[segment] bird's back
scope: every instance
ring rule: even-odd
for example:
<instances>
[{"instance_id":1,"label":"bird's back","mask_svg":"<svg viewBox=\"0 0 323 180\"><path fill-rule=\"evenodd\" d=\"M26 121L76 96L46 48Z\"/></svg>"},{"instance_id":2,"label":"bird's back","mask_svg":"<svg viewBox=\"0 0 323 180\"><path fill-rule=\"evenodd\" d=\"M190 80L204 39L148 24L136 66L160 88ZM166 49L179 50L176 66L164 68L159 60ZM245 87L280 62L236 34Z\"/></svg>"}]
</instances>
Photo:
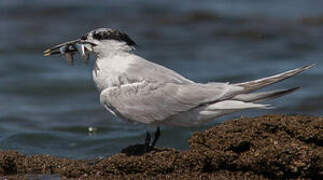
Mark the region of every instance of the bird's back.
<instances>
[{"instance_id":1,"label":"bird's back","mask_svg":"<svg viewBox=\"0 0 323 180\"><path fill-rule=\"evenodd\" d=\"M189 80L181 75L172 70L162 66L146 60L130 52L123 53L117 53L111 56L101 58L97 58L95 66L93 70L93 78L99 90L101 91L105 89L122 85L140 82L144 82L174 83L185 84L194 83L193 81Z\"/></svg>"}]
</instances>

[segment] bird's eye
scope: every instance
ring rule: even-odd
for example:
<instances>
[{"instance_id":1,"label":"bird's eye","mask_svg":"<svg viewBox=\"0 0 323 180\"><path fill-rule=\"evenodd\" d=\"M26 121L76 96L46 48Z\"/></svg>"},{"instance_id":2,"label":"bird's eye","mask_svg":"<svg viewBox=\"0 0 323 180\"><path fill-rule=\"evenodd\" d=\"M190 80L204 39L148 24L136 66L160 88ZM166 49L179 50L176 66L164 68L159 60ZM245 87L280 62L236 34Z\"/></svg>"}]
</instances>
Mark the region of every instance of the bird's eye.
<instances>
[{"instance_id":1,"label":"bird's eye","mask_svg":"<svg viewBox=\"0 0 323 180\"><path fill-rule=\"evenodd\" d=\"M99 40L110 39L109 33L101 31L99 32L94 32L93 34L93 38Z\"/></svg>"},{"instance_id":2,"label":"bird's eye","mask_svg":"<svg viewBox=\"0 0 323 180\"><path fill-rule=\"evenodd\" d=\"M87 40L87 34L83 34L85 35L82 35L81 40Z\"/></svg>"}]
</instances>

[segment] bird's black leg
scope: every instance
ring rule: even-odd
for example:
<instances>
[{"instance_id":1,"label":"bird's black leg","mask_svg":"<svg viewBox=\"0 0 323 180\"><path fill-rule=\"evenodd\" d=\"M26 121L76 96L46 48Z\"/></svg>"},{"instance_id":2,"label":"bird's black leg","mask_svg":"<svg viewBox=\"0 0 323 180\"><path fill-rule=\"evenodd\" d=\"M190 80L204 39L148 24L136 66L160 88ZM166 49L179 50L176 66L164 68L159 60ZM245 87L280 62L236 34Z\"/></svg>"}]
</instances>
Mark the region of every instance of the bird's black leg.
<instances>
[{"instance_id":1,"label":"bird's black leg","mask_svg":"<svg viewBox=\"0 0 323 180\"><path fill-rule=\"evenodd\" d=\"M154 139L152 143L151 148L155 148L154 147L160 136L160 127L157 127L155 134Z\"/></svg>"},{"instance_id":2,"label":"bird's black leg","mask_svg":"<svg viewBox=\"0 0 323 180\"><path fill-rule=\"evenodd\" d=\"M149 152L150 148L150 146L151 136L149 132L147 130L146 134L145 143L145 151L148 152Z\"/></svg>"}]
</instances>

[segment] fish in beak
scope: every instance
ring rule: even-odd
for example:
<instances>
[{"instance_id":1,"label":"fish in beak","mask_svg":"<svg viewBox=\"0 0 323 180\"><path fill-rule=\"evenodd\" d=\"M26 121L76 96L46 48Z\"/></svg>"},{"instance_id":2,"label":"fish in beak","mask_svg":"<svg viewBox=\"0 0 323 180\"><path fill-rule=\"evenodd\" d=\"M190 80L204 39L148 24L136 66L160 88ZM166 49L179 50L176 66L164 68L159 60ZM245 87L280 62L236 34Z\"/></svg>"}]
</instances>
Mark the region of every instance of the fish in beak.
<instances>
[{"instance_id":1,"label":"fish in beak","mask_svg":"<svg viewBox=\"0 0 323 180\"><path fill-rule=\"evenodd\" d=\"M88 64L89 60L89 52L93 51L92 46L93 44L80 39L76 40L70 41L63 43L62 43L47 49L43 52L44 54L44 56L59 55L64 55L66 59L66 62L71 65L74 63L74 57L75 53L81 54L79 55L83 57L85 63Z\"/></svg>"}]
</instances>

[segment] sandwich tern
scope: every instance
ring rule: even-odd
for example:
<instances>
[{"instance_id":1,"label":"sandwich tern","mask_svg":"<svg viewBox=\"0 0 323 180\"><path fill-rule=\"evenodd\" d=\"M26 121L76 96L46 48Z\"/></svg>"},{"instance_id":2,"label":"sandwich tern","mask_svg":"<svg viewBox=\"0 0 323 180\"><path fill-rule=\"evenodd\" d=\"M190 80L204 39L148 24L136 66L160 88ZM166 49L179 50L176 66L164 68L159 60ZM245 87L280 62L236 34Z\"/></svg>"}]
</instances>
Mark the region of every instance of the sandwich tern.
<instances>
[{"instance_id":1,"label":"sandwich tern","mask_svg":"<svg viewBox=\"0 0 323 180\"><path fill-rule=\"evenodd\" d=\"M100 94L100 103L110 112L114 115L126 120L156 126L157 128L153 142L151 144L151 136L147 130L145 145L146 150L152 149L155 145L160 135L159 125L190 126L196 126L214 119L221 116L241 110L252 109L267 109L272 107L267 104L261 104L260 102L288 94L298 89L298 87L262 92L253 92L259 89L277 82L284 80L312 67L315 65L310 65L295 69L271 76L256 80L240 83L197 83L184 77L176 72L163 66L153 63L133 53L137 44L125 33L109 28L98 28L85 34L79 39L63 43L55 46L44 51L45 56L60 54L65 56L68 63L72 65L74 53L79 53L88 63L89 55L92 52L96 57L93 71L93 79Z\"/></svg>"}]
</instances>

